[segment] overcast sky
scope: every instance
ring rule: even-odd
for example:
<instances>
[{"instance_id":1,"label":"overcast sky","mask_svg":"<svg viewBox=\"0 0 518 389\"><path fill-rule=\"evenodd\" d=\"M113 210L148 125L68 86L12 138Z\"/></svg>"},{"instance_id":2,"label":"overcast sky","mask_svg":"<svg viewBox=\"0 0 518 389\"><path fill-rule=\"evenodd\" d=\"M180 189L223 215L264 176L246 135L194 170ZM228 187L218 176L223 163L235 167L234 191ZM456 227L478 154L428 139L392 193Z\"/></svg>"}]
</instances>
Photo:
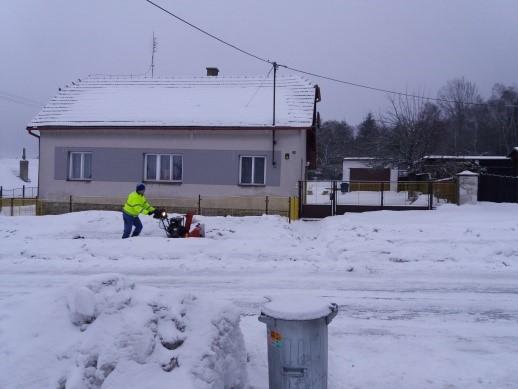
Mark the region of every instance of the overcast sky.
<instances>
[{"instance_id":1,"label":"overcast sky","mask_svg":"<svg viewBox=\"0 0 518 389\"><path fill-rule=\"evenodd\" d=\"M518 0L244 0L154 0L166 8L245 49L272 60L317 73L382 88L413 92L419 91L432 96L450 79L463 76L477 84L482 95L489 96L493 85L498 82L510 85L518 83ZM65 84L92 73L115 74L144 73L150 65L152 32L157 35L156 76L205 75L205 66L218 66L222 75L267 74L269 66L232 50L194 31L141 0L3 0L0 13L0 155L19 155L25 145L32 156L37 154L37 140L25 134L25 126L39 108L14 103L1 97L8 93L45 103ZM312 78L321 87L323 98L319 108L324 120L335 119L357 124L370 111L377 114L387 109L387 95Z\"/></svg>"}]
</instances>

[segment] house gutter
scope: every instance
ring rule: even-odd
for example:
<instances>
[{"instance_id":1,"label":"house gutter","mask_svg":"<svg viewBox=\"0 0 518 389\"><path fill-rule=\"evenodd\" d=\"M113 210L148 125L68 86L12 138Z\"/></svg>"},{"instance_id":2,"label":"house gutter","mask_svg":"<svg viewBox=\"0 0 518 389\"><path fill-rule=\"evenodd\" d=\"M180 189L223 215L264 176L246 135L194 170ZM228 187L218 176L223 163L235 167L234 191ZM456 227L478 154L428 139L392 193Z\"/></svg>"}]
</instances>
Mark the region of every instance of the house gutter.
<instances>
[{"instance_id":1,"label":"house gutter","mask_svg":"<svg viewBox=\"0 0 518 389\"><path fill-rule=\"evenodd\" d=\"M39 139L38 140L40 139L40 135L38 135L32 132L33 130L34 132L35 128L34 126L33 129L32 129L28 127L27 126L27 130L30 135L35 137Z\"/></svg>"}]
</instances>

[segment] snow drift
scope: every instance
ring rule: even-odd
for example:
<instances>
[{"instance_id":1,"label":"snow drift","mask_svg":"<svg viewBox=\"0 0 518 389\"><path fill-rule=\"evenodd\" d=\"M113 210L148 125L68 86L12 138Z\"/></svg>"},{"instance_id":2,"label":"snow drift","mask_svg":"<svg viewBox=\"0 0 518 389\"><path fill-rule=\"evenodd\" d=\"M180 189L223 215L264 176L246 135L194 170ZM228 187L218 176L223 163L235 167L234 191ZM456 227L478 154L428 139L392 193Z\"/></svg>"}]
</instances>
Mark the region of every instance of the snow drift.
<instances>
[{"instance_id":1,"label":"snow drift","mask_svg":"<svg viewBox=\"0 0 518 389\"><path fill-rule=\"evenodd\" d=\"M244 388L246 384L246 352L239 324L239 312L230 307L201 300L193 295L177 295L149 287L141 287L120 275L103 275L90 278L83 284L63 289L57 294L48 294L31 300L32 306L22 310L24 317L14 316L3 325L2 332L11 329L12 336L8 341L13 343L0 348L6 350L1 360L6 361L0 376L0 387L79 389L116 388L166 388L197 389Z\"/></svg>"}]
</instances>

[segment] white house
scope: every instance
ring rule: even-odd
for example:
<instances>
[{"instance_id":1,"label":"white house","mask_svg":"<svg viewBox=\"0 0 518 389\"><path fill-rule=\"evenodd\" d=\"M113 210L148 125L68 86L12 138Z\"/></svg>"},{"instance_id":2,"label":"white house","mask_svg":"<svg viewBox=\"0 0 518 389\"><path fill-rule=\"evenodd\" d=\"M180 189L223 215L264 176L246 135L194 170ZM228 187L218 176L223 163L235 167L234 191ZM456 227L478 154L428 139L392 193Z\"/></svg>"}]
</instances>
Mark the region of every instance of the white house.
<instances>
[{"instance_id":1,"label":"white house","mask_svg":"<svg viewBox=\"0 0 518 389\"><path fill-rule=\"evenodd\" d=\"M316 106L321 96L317 86L298 76L284 75L276 78L275 122L273 118L273 79L261 77L223 77L217 76L174 78L87 77L62 88L58 93L27 126L29 133L39 137L39 197L50 212L58 212L60 205L66 209L69 196L91 198L113 199L114 205L140 182L146 182L150 198L242 197L274 196L287 197L297 195L297 181L304 179L306 169L315 164L317 115Z\"/></svg>"}]
</instances>

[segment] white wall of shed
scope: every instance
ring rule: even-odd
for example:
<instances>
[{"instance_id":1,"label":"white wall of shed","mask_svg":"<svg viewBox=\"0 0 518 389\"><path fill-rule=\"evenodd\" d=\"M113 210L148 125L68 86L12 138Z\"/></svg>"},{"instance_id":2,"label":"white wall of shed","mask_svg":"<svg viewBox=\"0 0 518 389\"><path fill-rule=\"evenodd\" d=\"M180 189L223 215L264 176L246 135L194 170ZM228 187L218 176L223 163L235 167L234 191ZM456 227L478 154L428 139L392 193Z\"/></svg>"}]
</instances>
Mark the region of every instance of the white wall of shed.
<instances>
[{"instance_id":1,"label":"white wall of shed","mask_svg":"<svg viewBox=\"0 0 518 389\"><path fill-rule=\"evenodd\" d=\"M343 160L343 168L342 181L350 182L350 174L351 168L372 168L373 160ZM390 191L397 191L399 172L397 168L390 168Z\"/></svg>"}]
</instances>

